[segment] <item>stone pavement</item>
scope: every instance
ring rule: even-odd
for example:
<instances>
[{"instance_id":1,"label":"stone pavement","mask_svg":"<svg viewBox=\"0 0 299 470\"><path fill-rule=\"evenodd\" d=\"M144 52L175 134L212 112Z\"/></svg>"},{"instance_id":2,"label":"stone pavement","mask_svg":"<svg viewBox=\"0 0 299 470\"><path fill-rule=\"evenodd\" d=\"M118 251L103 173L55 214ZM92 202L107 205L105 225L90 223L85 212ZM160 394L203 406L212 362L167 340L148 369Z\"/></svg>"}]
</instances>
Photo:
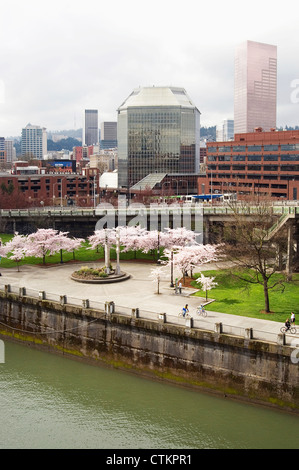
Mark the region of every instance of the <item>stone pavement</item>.
<instances>
[{"instance_id":1,"label":"stone pavement","mask_svg":"<svg viewBox=\"0 0 299 470\"><path fill-rule=\"evenodd\" d=\"M130 280L111 284L84 284L71 280L71 274L83 264L98 267L100 263L89 263L63 264L46 267L38 266L21 266L18 273L17 268L1 269L0 285L10 284L16 287L24 287L59 295L64 295L80 299L87 299L101 302L112 301L118 306L143 309L149 311L174 315L178 315L184 305L188 303L190 314L195 318L196 307L200 304L200 298L189 296L195 290L184 288L182 294L175 295L174 290L170 288L170 272L166 272L165 280L160 282L160 294L157 294L157 283L150 278L151 269L158 266L154 264L129 261L120 261L121 271L131 274ZM213 302L206 306L208 316L201 321L211 324L209 330L214 330L214 324L220 322L226 325L243 328L251 328L258 331L277 335L280 331L282 324L266 319L257 319L226 314L213 311ZM213 269L214 265L206 265L205 269ZM174 279L178 276L174 273ZM287 311L286 316L291 313Z\"/></svg>"}]
</instances>

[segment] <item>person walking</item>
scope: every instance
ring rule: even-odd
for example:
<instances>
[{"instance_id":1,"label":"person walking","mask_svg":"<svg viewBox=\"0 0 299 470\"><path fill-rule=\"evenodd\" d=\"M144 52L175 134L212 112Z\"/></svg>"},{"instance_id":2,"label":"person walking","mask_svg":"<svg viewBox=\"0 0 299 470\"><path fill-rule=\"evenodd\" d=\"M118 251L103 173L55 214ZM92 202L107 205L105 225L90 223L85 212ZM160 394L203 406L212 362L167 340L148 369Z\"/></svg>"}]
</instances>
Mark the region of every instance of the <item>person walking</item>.
<instances>
[{"instance_id":1,"label":"person walking","mask_svg":"<svg viewBox=\"0 0 299 470\"><path fill-rule=\"evenodd\" d=\"M179 294L183 293L182 292L182 284L180 281L178 286L179 290Z\"/></svg>"},{"instance_id":2,"label":"person walking","mask_svg":"<svg viewBox=\"0 0 299 470\"><path fill-rule=\"evenodd\" d=\"M291 314L291 323L295 324L295 315L293 311Z\"/></svg>"}]
</instances>

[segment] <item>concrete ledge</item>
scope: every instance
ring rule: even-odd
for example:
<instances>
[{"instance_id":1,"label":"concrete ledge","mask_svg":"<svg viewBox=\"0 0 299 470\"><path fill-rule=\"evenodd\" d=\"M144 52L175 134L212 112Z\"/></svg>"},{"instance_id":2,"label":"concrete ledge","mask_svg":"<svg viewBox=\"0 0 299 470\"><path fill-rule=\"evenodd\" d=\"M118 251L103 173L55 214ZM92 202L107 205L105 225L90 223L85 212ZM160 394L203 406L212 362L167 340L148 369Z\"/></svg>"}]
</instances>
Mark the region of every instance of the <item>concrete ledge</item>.
<instances>
[{"instance_id":1,"label":"concrete ledge","mask_svg":"<svg viewBox=\"0 0 299 470\"><path fill-rule=\"evenodd\" d=\"M131 277L131 275L126 273L122 273L118 275L116 274L110 275L107 277L91 280L80 279L75 277L71 274L71 279L74 281L81 283L90 284L100 284L113 283L125 281Z\"/></svg>"}]
</instances>

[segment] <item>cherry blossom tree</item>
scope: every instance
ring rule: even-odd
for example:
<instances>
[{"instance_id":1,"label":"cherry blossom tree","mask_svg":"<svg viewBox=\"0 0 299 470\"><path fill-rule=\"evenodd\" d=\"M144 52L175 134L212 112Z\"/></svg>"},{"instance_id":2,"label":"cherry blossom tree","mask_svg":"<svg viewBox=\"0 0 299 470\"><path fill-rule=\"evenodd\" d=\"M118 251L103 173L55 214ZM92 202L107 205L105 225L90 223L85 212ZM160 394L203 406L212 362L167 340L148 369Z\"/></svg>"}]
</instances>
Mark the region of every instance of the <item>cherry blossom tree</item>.
<instances>
[{"instance_id":1,"label":"cherry blossom tree","mask_svg":"<svg viewBox=\"0 0 299 470\"><path fill-rule=\"evenodd\" d=\"M149 277L155 282L157 283L157 294L160 294L160 289L159 291L160 286L160 282L165 278L165 271L163 267L161 266L159 266L151 269L151 273Z\"/></svg>"},{"instance_id":2,"label":"cherry blossom tree","mask_svg":"<svg viewBox=\"0 0 299 470\"><path fill-rule=\"evenodd\" d=\"M71 238L67 237L65 233L60 232L59 234L59 238L57 240L57 251L60 250L61 260L61 264L63 261L63 252L73 252L73 259L75 259L75 249L79 248L85 240L83 239L75 238Z\"/></svg>"},{"instance_id":3,"label":"cherry blossom tree","mask_svg":"<svg viewBox=\"0 0 299 470\"><path fill-rule=\"evenodd\" d=\"M52 255L58 252L66 241L66 239L68 232L60 232L54 229L39 229L34 233L28 235L26 249L27 255L29 255L42 258L44 265L46 256Z\"/></svg>"},{"instance_id":4,"label":"cherry blossom tree","mask_svg":"<svg viewBox=\"0 0 299 470\"><path fill-rule=\"evenodd\" d=\"M127 226L125 227L119 227L120 243L122 247L123 252L131 251L135 251L135 257L138 250L142 248L142 237L147 235L147 230L139 226Z\"/></svg>"},{"instance_id":5,"label":"cherry blossom tree","mask_svg":"<svg viewBox=\"0 0 299 470\"><path fill-rule=\"evenodd\" d=\"M66 251L72 251L73 253L73 259L75 259L75 250L76 250L82 246L82 245L85 241L85 239L81 238L73 238L69 239L70 242L67 250L66 248Z\"/></svg>"},{"instance_id":6,"label":"cherry blossom tree","mask_svg":"<svg viewBox=\"0 0 299 470\"><path fill-rule=\"evenodd\" d=\"M0 248L0 256L14 260L17 264L19 272L19 264L22 259L26 256L27 250L26 246L27 244L27 236L23 235L19 235L18 233L15 233L14 237L4 245L3 244Z\"/></svg>"},{"instance_id":7,"label":"cherry blossom tree","mask_svg":"<svg viewBox=\"0 0 299 470\"><path fill-rule=\"evenodd\" d=\"M162 242L165 248L170 248L176 246L196 245L196 232L189 230L184 227L179 227L174 229L166 228Z\"/></svg>"},{"instance_id":8,"label":"cherry blossom tree","mask_svg":"<svg viewBox=\"0 0 299 470\"><path fill-rule=\"evenodd\" d=\"M168 266L172 262L174 267L178 268L181 272L185 284L185 278L189 270L192 273L195 267L199 267L209 262L213 261L217 261L219 258L219 249L220 245L213 245L209 244L205 245L201 244L196 244L198 245L193 245L180 247L176 247L172 250L168 249L164 250L164 255L167 259L166 263ZM171 251L173 251L173 255L171 255Z\"/></svg>"},{"instance_id":9,"label":"cherry blossom tree","mask_svg":"<svg viewBox=\"0 0 299 470\"><path fill-rule=\"evenodd\" d=\"M207 295L209 290L210 290L218 285L218 283L216 282L214 282L215 277L208 277L201 273L201 276L196 279L196 282L200 283L202 287L202 290L204 290L206 294L206 300L208 300L208 296Z\"/></svg>"},{"instance_id":10,"label":"cherry blossom tree","mask_svg":"<svg viewBox=\"0 0 299 470\"><path fill-rule=\"evenodd\" d=\"M157 249L158 255L158 259L159 257L160 243L160 232L156 230L150 230L145 233L141 238L140 236L140 248L142 252L147 253L152 252L154 259L155 257L155 252Z\"/></svg>"},{"instance_id":11,"label":"cherry blossom tree","mask_svg":"<svg viewBox=\"0 0 299 470\"><path fill-rule=\"evenodd\" d=\"M98 230L95 230L93 235L89 236L88 240L90 244L90 249L95 249L98 251L98 246L104 247L106 243L110 246L114 244L115 244L116 240L115 233L115 229L102 229Z\"/></svg>"}]
</instances>

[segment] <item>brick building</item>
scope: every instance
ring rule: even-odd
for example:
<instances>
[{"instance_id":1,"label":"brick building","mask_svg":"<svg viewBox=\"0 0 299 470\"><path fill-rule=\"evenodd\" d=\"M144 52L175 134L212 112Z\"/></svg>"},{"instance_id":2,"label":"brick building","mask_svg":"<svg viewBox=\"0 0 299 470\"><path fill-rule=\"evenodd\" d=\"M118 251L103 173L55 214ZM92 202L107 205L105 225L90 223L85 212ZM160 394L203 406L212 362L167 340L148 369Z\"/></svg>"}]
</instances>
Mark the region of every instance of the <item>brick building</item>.
<instances>
[{"instance_id":1,"label":"brick building","mask_svg":"<svg viewBox=\"0 0 299 470\"><path fill-rule=\"evenodd\" d=\"M18 205L21 203L20 207L37 206L65 206L75 204L78 206L92 206L99 202L99 178L98 173L94 170L83 175L75 174L39 174L41 173L19 174L14 175L6 173L0 175L0 196L2 205L6 199L4 198L9 194L11 200L6 202L6 207L11 201L11 207L13 207L13 201L17 199Z\"/></svg>"},{"instance_id":2,"label":"brick building","mask_svg":"<svg viewBox=\"0 0 299 470\"><path fill-rule=\"evenodd\" d=\"M206 173L198 177L198 194L225 193L237 193L238 198L255 195L267 196L274 200L280 199L291 200L297 200L299 195L299 131L275 131L263 132L261 128L257 128L253 133L235 134L235 141L225 142L207 142Z\"/></svg>"}]
</instances>

